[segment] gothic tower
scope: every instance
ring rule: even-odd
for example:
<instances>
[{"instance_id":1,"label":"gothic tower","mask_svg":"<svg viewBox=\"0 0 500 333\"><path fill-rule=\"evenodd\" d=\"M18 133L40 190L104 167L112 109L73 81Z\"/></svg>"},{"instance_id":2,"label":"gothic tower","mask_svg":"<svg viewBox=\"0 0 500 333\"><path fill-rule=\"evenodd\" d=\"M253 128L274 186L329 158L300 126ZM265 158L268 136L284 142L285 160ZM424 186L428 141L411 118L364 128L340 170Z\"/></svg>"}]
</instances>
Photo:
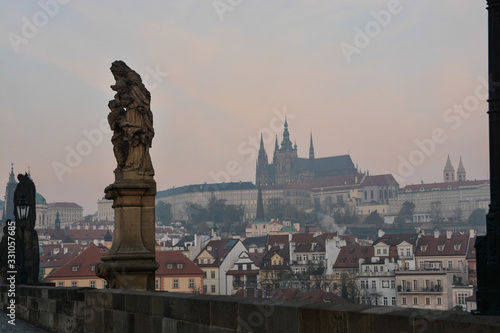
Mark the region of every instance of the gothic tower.
<instances>
[{"instance_id":1,"label":"gothic tower","mask_svg":"<svg viewBox=\"0 0 500 333\"><path fill-rule=\"evenodd\" d=\"M460 155L459 167L458 165L457 174L457 180L460 181L466 181L466 172L462 162L461 156Z\"/></svg>"},{"instance_id":2,"label":"gothic tower","mask_svg":"<svg viewBox=\"0 0 500 333\"><path fill-rule=\"evenodd\" d=\"M297 146L294 147L291 142L289 133L288 128L287 118L285 116L285 121L283 135L283 139L281 143L281 146L276 155L276 162L274 162L275 170L275 177L276 183L285 183L291 181L293 178L292 168L294 163L297 158Z\"/></svg>"},{"instance_id":3,"label":"gothic tower","mask_svg":"<svg viewBox=\"0 0 500 333\"><path fill-rule=\"evenodd\" d=\"M451 163L449 155L448 156L447 161L445 167L443 171L444 182L451 182L455 181L455 172L453 167Z\"/></svg>"},{"instance_id":4,"label":"gothic tower","mask_svg":"<svg viewBox=\"0 0 500 333\"><path fill-rule=\"evenodd\" d=\"M15 176L13 170L13 162L11 165L11 172L9 175L9 180L6 186L5 196L4 199L5 200L3 217L4 221L8 219L15 220L14 213L14 192L18 184L15 178Z\"/></svg>"},{"instance_id":5,"label":"gothic tower","mask_svg":"<svg viewBox=\"0 0 500 333\"><path fill-rule=\"evenodd\" d=\"M263 138L261 133L261 138L259 152L257 160L256 171L256 184L269 184L271 183L269 175L268 158L267 154L264 147Z\"/></svg>"}]
</instances>

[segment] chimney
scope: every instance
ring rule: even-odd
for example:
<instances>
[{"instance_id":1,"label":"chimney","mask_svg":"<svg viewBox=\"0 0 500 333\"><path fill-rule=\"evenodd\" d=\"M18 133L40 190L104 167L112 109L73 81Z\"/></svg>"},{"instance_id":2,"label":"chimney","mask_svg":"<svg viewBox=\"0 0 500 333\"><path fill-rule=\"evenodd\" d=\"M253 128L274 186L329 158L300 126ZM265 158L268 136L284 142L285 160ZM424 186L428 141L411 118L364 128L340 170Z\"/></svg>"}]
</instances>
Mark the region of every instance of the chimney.
<instances>
[{"instance_id":1,"label":"chimney","mask_svg":"<svg viewBox=\"0 0 500 333\"><path fill-rule=\"evenodd\" d=\"M279 243L279 248L282 249L284 248L284 243Z\"/></svg>"},{"instance_id":2,"label":"chimney","mask_svg":"<svg viewBox=\"0 0 500 333\"><path fill-rule=\"evenodd\" d=\"M470 229L470 235L469 233L470 237L470 238L474 238L475 236L475 230L474 229Z\"/></svg>"},{"instance_id":3,"label":"chimney","mask_svg":"<svg viewBox=\"0 0 500 333\"><path fill-rule=\"evenodd\" d=\"M440 231L439 230L435 230L434 233L434 238L439 238L440 234Z\"/></svg>"},{"instance_id":4,"label":"chimney","mask_svg":"<svg viewBox=\"0 0 500 333\"><path fill-rule=\"evenodd\" d=\"M447 230L446 233L446 237L447 239L451 239L453 232L452 230Z\"/></svg>"},{"instance_id":5,"label":"chimney","mask_svg":"<svg viewBox=\"0 0 500 333\"><path fill-rule=\"evenodd\" d=\"M66 254L68 252L68 248L66 247L65 246L63 253L64 254Z\"/></svg>"},{"instance_id":6,"label":"chimney","mask_svg":"<svg viewBox=\"0 0 500 333\"><path fill-rule=\"evenodd\" d=\"M379 238L384 236L385 232L381 229L379 229L378 232L378 236Z\"/></svg>"}]
</instances>

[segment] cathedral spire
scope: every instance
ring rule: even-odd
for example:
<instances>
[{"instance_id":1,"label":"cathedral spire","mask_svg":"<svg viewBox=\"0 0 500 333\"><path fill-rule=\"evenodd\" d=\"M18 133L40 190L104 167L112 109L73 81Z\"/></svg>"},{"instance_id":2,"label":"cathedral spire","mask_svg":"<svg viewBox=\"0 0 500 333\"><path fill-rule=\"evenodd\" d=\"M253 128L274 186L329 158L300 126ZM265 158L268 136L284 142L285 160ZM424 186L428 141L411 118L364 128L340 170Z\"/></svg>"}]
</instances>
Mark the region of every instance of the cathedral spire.
<instances>
[{"instance_id":1,"label":"cathedral spire","mask_svg":"<svg viewBox=\"0 0 500 333\"><path fill-rule=\"evenodd\" d=\"M263 136L261 132L260 148L260 149L258 150L263 151L265 150L263 140Z\"/></svg>"},{"instance_id":2,"label":"cathedral spire","mask_svg":"<svg viewBox=\"0 0 500 333\"><path fill-rule=\"evenodd\" d=\"M292 144L292 143L290 140L290 135L289 133L287 119L285 115L285 121L283 135L283 140L281 143L281 150L292 149L293 149Z\"/></svg>"},{"instance_id":3,"label":"cathedral spire","mask_svg":"<svg viewBox=\"0 0 500 333\"><path fill-rule=\"evenodd\" d=\"M444 182L451 182L455 181L455 172L450 159L449 155L448 153L447 161L445 167L443 171L443 176Z\"/></svg>"},{"instance_id":4,"label":"cathedral spire","mask_svg":"<svg viewBox=\"0 0 500 333\"><path fill-rule=\"evenodd\" d=\"M310 138L310 142L309 155L309 159L311 159L311 160L315 158L314 154L313 139L312 135L312 131L311 130Z\"/></svg>"},{"instance_id":5,"label":"cathedral spire","mask_svg":"<svg viewBox=\"0 0 500 333\"><path fill-rule=\"evenodd\" d=\"M457 180L460 181L466 181L466 173L465 169L463 165L461 156L460 155L459 165L457 169Z\"/></svg>"},{"instance_id":6,"label":"cathedral spire","mask_svg":"<svg viewBox=\"0 0 500 333\"><path fill-rule=\"evenodd\" d=\"M275 147L275 151L279 150L278 137L276 134Z\"/></svg>"}]
</instances>

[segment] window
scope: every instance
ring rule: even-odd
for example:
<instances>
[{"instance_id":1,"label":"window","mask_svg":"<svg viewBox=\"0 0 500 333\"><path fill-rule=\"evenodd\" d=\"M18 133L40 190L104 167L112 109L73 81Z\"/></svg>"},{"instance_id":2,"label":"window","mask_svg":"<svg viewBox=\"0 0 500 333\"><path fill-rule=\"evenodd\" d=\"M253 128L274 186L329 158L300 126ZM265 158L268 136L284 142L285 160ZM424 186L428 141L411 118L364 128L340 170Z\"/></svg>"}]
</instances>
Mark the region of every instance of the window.
<instances>
[{"instance_id":1,"label":"window","mask_svg":"<svg viewBox=\"0 0 500 333\"><path fill-rule=\"evenodd\" d=\"M207 292L207 287L205 284L203 287L203 293L206 294Z\"/></svg>"},{"instance_id":2,"label":"window","mask_svg":"<svg viewBox=\"0 0 500 333\"><path fill-rule=\"evenodd\" d=\"M178 279L174 279L173 282L173 289L178 289L179 287L179 281Z\"/></svg>"},{"instance_id":3,"label":"window","mask_svg":"<svg viewBox=\"0 0 500 333\"><path fill-rule=\"evenodd\" d=\"M64 282L60 281L59 283L58 281L58 286L61 287L65 286L64 285Z\"/></svg>"},{"instance_id":4,"label":"window","mask_svg":"<svg viewBox=\"0 0 500 333\"><path fill-rule=\"evenodd\" d=\"M392 299L392 305L395 306L396 304L396 297L393 296Z\"/></svg>"},{"instance_id":5,"label":"window","mask_svg":"<svg viewBox=\"0 0 500 333\"><path fill-rule=\"evenodd\" d=\"M212 285L211 288L211 292L213 293L217 292L216 291L215 285Z\"/></svg>"},{"instance_id":6,"label":"window","mask_svg":"<svg viewBox=\"0 0 500 333\"><path fill-rule=\"evenodd\" d=\"M444 249L444 245L439 245L438 247L438 251L443 251Z\"/></svg>"},{"instance_id":7,"label":"window","mask_svg":"<svg viewBox=\"0 0 500 333\"><path fill-rule=\"evenodd\" d=\"M418 298L416 297L413 298L413 303L414 305L418 305Z\"/></svg>"},{"instance_id":8,"label":"window","mask_svg":"<svg viewBox=\"0 0 500 333\"><path fill-rule=\"evenodd\" d=\"M296 258L297 261L302 261L302 255L297 255Z\"/></svg>"},{"instance_id":9,"label":"window","mask_svg":"<svg viewBox=\"0 0 500 333\"><path fill-rule=\"evenodd\" d=\"M389 298L385 297L383 299L383 303L386 307L388 304L388 299Z\"/></svg>"},{"instance_id":10,"label":"window","mask_svg":"<svg viewBox=\"0 0 500 333\"><path fill-rule=\"evenodd\" d=\"M73 267L72 265L72 271L74 272L78 271L78 267L80 267L78 265L74 265Z\"/></svg>"},{"instance_id":11,"label":"window","mask_svg":"<svg viewBox=\"0 0 500 333\"><path fill-rule=\"evenodd\" d=\"M418 288L418 281L417 280L413 280L413 290L417 290Z\"/></svg>"},{"instance_id":12,"label":"window","mask_svg":"<svg viewBox=\"0 0 500 333\"><path fill-rule=\"evenodd\" d=\"M195 284L194 279L190 278L192 279L189 279L189 288L191 289L195 288Z\"/></svg>"},{"instance_id":13,"label":"window","mask_svg":"<svg viewBox=\"0 0 500 333\"><path fill-rule=\"evenodd\" d=\"M215 271L211 271L211 278L214 279L215 279Z\"/></svg>"},{"instance_id":14,"label":"window","mask_svg":"<svg viewBox=\"0 0 500 333\"><path fill-rule=\"evenodd\" d=\"M361 280L360 283L360 288L362 289L366 289L367 287L364 280Z\"/></svg>"},{"instance_id":15,"label":"window","mask_svg":"<svg viewBox=\"0 0 500 333\"><path fill-rule=\"evenodd\" d=\"M376 281L372 281L372 289L376 289Z\"/></svg>"},{"instance_id":16,"label":"window","mask_svg":"<svg viewBox=\"0 0 500 333\"><path fill-rule=\"evenodd\" d=\"M159 280L157 279L155 279L155 289L160 289L159 282Z\"/></svg>"},{"instance_id":17,"label":"window","mask_svg":"<svg viewBox=\"0 0 500 333\"><path fill-rule=\"evenodd\" d=\"M167 269L171 269L174 267L172 266L174 265L170 264L165 265L167 266Z\"/></svg>"},{"instance_id":18,"label":"window","mask_svg":"<svg viewBox=\"0 0 500 333\"><path fill-rule=\"evenodd\" d=\"M378 247L376 252L378 256L379 254L380 256L381 252L380 247L379 249Z\"/></svg>"},{"instance_id":19,"label":"window","mask_svg":"<svg viewBox=\"0 0 500 333\"><path fill-rule=\"evenodd\" d=\"M391 288L394 289L396 288L396 281L395 280L391 280Z\"/></svg>"},{"instance_id":20,"label":"window","mask_svg":"<svg viewBox=\"0 0 500 333\"><path fill-rule=\"evenodd\" d=\"M179 264L177 264L177 269L182 269L183 268L183 264L181 263Z\"/></svg>"},{"instance_id":21,"label":"window","mask_svg":"<svg viewBox=\"0 0 500 333\"><path fill-rule=\"evenodd\" d=\"M387 249L385 248L384 247L383 252L384 255L387 254Z\"/></svg>"},{"instance_id":22,"label":"window","mask_svg":"<svg viewBox=\"0 0 500 333\"><path fill-rule=\"evenodd\" d=\"M72 282L72 287L77 287L77 282L75 281Z\"/></svg>"},{"instance_id":23,"label":"window","mask_svg":"<svg viewBox=\"0 0 500 333\"><path fill-rule=\"evenodd\" d=\"M387 280L383 280L382 283L382 288L389 288L389 281Z\"/></svg>"},{"instance_id":24,"label":"window","mask_svg":"<svg viewBox=\"0 0 500 333\"><path fill-rule=\"evenodd\" d=\"M448 261L448 268L451 269L452 269L453 265L452 261Z\"/></svg>"},{"instance_id":25,"label":"window","mask_svg":"<svg viewBox=\"0 0 500 333\"><path fill-rule=\"evenodd\" d=\"M408 304L407 303L406 297L402 297L402 304L404 305Z\"/></svg>"},{"instance_id":26,"label":"window","mask_svg":"<svg viewBox=\"0 0 500 333\"><path fill-rule=\"evenodd\" d=\"M437 300L437 305L441 305L442 304L442 300L441 297L438 297Z\"/></svg>"},{"instance_id":27,"label":"window","mask_svg":"<svg viewBox=\"0 0 500 333\"><path fill-rule=\"evenodd\" d=\"M465 300L468 296L468 294L466 293L458 293L458 304L461 305L465 305Z\"/></svg>"},{"instance_id":28,"label":"window","mask_svg":"<svg viewBox=\"0 0 500 333\"><path fill-rule=\"evenodd\" d=\"M409 249L406 249L406 257L410 258L411 256L411 249L407 248Z\"/></svg>"},{"instance_id":29,"label":"window","mask_svg":"<svg viewBox=\"0 0 500 333\"><path fill-rule=\"evenodd\" d=\"M95 281L90 281L90 286L91 288L95 288L95 283L96 285Z\"/></svg>"}]
</instances>

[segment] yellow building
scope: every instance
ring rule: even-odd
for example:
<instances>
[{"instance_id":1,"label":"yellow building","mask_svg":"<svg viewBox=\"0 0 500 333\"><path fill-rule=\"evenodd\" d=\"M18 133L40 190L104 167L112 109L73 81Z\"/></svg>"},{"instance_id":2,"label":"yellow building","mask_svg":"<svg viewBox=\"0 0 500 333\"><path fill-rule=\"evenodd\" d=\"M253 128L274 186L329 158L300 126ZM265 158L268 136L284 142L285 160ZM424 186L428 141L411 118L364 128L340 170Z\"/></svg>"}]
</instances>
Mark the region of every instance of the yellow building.
<instances>
[{"instance_id":1,"label":"yellow building","mask_svg":"<svg viewBox=\"0 0 500 333\"><path fill-rule=\"evenodd\" d=\"M155 287L156 290L184 293L199 293L203 290L204 276L204 271L195 264L180 251L156 251L156 261L161 265L156 272Z\"/></svg>"},{"instance_id":2,"label":"yellow building","mask_svg":"<svg viewBox=\"0 0 500 333\"><path fill-rule=\"evenodd\" d=\"M54 283L58 287L89 287L103 289L106 281L96 276L95 268L98 263L102 263L101 259L102 255L106 253L108 249L104 247L98 247L93 244L91 244L79 255L58 269L52 272L46 277L49 281Z\"/></svg>"}]
</instances>

